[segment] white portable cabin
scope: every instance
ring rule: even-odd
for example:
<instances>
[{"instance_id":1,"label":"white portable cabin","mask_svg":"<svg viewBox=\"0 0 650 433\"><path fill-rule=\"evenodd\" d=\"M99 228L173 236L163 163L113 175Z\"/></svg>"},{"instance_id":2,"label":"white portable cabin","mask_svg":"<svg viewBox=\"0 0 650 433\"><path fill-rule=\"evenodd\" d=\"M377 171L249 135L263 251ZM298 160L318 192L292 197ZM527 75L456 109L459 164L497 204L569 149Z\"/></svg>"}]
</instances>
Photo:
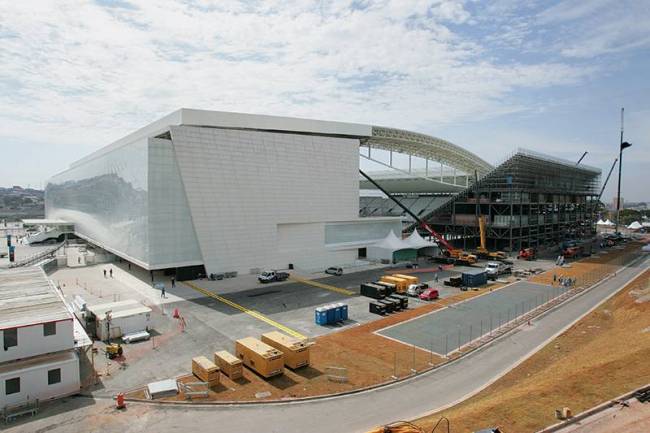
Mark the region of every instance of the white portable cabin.
<instances>
[{"instance_id":1,"label":"white portable cabin","mask_svg":"<svg viewBox=\"0 0 650 433\"><path fill-rule=\"evenodd\" d=\"M151 308L145 306L134 300L123 301L92 306L87 307L88 311L94 315L95 321L95 333L97 337L102 340L108 339L107 313L110 312L110 338L118 338L126 334L149 330L151 317Z\"/></svg>"}]
</instances>

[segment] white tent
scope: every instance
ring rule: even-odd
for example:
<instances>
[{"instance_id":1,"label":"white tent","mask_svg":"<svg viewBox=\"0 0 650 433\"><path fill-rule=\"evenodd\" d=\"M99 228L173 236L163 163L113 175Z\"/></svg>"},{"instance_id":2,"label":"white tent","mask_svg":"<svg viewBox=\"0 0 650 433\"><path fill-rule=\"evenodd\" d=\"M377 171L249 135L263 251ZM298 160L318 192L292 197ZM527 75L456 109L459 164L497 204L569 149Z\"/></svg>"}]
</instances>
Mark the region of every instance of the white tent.
<instances>
[{"instance_id":1,"label":"white tent","mask_svg":"<svg viewBox=\"0 0 650 433\"><path fill-rule=\"evenodd\" d=\"M416 249L404 240L398 238L392 230L383 240L382 240L368 246L367 249L367 258L372 259L394 261L412 259L416 257L417 253Z\"/></svg>"},{"instance_id":2,"label":"white tent","mask_svg":"<svg viewBox=\"0 0 650 433\"><path fill-rule=\"evenodd\" d=\"M438 244L434 242L423 239L416 229L408 238L407 237L404 241L418 252L418 255L423 256L434 256L438 254L437 247L438 249Z\"/></svg>"},{"instance_id":3,"label":"white tent","mask_svg":"<svg viewBox=\"0 0 650 433\"><path fill-rule=\"evenodd\" d=\"M637 221L635 221L629 225L628 226L627 228L633 230L638 230L642 228L643 226Z\"/></svg>"},{"instance_id":4,"label":"white tent","mask_svg":"<svg viewBox=\"0 0 650 433\"><path fill-rule=\"evenodd\" d=\"M433 247L437 247L437 243L423 239L416 229L414 230L410 236L404 240L407 244L416 249L422 248Z\"/></svg>"},{"instance_id":5,"label":"white tent","mask_svg":"<svg viewBox=\"0 0 650 433\"><path fill-rule=\"evenodd\" d=\"M615 225L611 220L607 219L604 224L605 225L609 226L613 226Z\"/></svg>"},{"instance_id":6,"label":"white tent","mask_svg":"<svg viewBox=\"0 0 650 433\"><path fill-rule=\"evenodd\" d=\"M606 225L606 222L601 219L600 218L596 224L599 225Z\"/></svg>"}]
</instances>

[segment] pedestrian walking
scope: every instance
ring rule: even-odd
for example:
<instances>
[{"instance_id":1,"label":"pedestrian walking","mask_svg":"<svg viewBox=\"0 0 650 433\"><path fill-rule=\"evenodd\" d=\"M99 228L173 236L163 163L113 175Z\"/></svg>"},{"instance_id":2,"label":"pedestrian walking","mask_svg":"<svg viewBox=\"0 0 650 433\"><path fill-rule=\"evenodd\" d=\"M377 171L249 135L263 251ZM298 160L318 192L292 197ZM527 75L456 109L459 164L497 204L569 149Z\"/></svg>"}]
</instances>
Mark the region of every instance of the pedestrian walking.
<instances>
[{"instance_id":1,"label":"pedestrian walking","mask_svg":"<svg viewBox=\"0 0 650 433\"><path fill-rule=\"evenodd\" d=\"M166 298L165 289L164 284L161 289L161 298Z\"/></svg>"},{"instance_id":2,"label":"pedestrian walking","mask_svg":"<svg viewBox=\"0 0 650 433\"><path fill-rule=\"evenodd\" d=\"M173 275L171 278L171 287L174 288L175 286L175 278Z\"/></svg>"},{"instance_id":3,"label":"pedestrian walking","mask_svg":"<svg viewBox=\"0 0 650 433\"><path fill-rule=\"evenodd\" d=\"M113 272L111 267L109 271L110 277L111 278L113 278Z\"/></svg>"},{"instance_id":4,"label":"pedestrian walking","mask_svg":"<svg viewBox=\"0 0 650 433\"><path fill-rule=\"evenodd\" d=\"M106 274L107 273L105 268L104 270L103 268L103 274L105 279L107 277Z\"/></svg>"},{"instance_id":5,"label":"pedestrian walking","mask_svg":"<svg viewBox=\"0 0 650 433\"><path fill-rule=\"evenodd\" d=\"M434 276L434 279L436 283L440 280L439 279L437 272Z\"/></svg>"},{"instance_id":6,"label":"pedestrian walking","mask_svg":"<svg viewBox=\"0 0 650 433\"><path fill-rule=\"evenodd\" d=\"M81 258L82 257L78 256L78 264L82 263L81 262Z\"/></svg>"},{"instance_id":7,"label":"pedestrian walking","mask_svg":"<svg viewBox=\"0 0 650 433\"><path fill-rule=\"evenodd\" d=\"M553 277L553 284L554 282L554 285L557 280L557 276L554 272Z\"/></svg>"}]
</instances>

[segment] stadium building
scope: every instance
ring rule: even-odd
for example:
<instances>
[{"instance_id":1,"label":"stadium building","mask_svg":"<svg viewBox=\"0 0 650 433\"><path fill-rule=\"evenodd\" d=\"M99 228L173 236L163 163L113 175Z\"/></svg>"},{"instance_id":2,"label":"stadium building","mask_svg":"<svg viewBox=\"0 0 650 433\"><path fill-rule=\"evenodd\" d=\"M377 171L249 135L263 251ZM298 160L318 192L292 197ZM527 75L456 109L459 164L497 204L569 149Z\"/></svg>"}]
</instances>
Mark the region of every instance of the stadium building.
<instances>
[{"instance_id":1,"label":"stadium building","mask_svg":"<svg viewBox=\"0 0 650 433\"><path fill-rule=\"evenodd\" d=\"M593 234L600 170L528 151L517 151L496 168L465 149L441 139L403 130L359 124L187 109L181 109L81 159L48 181L45 193L46 219L60 224L74 224L74 234L145 269L175 272L179 279L226 272L255 273L267 268L282 269L294 267L310 270L349 264L366 257L370 246L416 227L412 218L359 174L361 159L382 167L383 172L372 172L373 179L448 240L465 249L479 245L479 216L485 220L487 248L515 251L520 247L549 245L569 237Z\"/></svg>"},{"instance_id":2,"label":"stadium building","mask_svg":"<svg viewBox=\"0 0 650 433\"><path fill-rule=\"evenodd\" d=\"M74 224L75 235L147 270L175 270L180 278L190 278L204 272L208 274L225 272L254 273L264 268L287 268L290 264L305 269L318 269L326 266L350 264L366 256L366 248L393 232L399 234L403 228L401 216L380 216L360 217L359 212L359 154L362 147L370 160L375 149L390 153L397 152L421 158L431 165L432 177L426 180L428 190L436 192L460 191L468 186L475 171L482 177L493 167L472 153L444 140L408 131L358 124L186 109L181 109L71 164L69 168L50 179L46 187L46 219ZM434 167L440 168L440 176L433 176Z\"/></svg>"}]
</instances>

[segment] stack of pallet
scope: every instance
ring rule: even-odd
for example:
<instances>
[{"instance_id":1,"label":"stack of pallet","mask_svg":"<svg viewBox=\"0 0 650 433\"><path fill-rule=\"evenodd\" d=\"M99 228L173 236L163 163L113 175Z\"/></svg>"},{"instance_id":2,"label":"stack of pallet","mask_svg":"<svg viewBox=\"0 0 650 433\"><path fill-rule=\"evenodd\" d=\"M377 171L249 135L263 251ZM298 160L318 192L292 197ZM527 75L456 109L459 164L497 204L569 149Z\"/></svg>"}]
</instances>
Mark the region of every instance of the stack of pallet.
<instances>
[{"instance_id":1,"label":"stack of pallet","mask_svg":"<svg viewBox=\"0 0 650 433\"><path fill-rule=\"evenodd\" d=\"M242 361L230 353L224 350L225 351L219 351L214 353L214 360L222 372L231 379L234 380L241 378L243 374L243 366Z\"/></svg>"},{"instance_id":2,"label":"stack of pallet","mask_svg":"<svg viewBox=\"0 0 650 433\"><path fill-rule=\"evenodd\" d=\"M313 343L310 343L304 340L286 335L277 331L273 331L268 333L262 334L262 342L263 342L283 353L284 357L284 364L291 369L296 369L310 364L310 348Z\"/></svg>"},{"instance_id":3,"label":"stack of pallet","mask_svg":"<svg viewBox=\"0 0 650 433\"><path fill-rule=\"evenodd\" d=\"M208 383L208 387L213 388L211 387L215 386L219 384L219 367L217 366L205 356L200 356L192 359L192 373L201 380Z\"/></svg>"}]
</instances>

